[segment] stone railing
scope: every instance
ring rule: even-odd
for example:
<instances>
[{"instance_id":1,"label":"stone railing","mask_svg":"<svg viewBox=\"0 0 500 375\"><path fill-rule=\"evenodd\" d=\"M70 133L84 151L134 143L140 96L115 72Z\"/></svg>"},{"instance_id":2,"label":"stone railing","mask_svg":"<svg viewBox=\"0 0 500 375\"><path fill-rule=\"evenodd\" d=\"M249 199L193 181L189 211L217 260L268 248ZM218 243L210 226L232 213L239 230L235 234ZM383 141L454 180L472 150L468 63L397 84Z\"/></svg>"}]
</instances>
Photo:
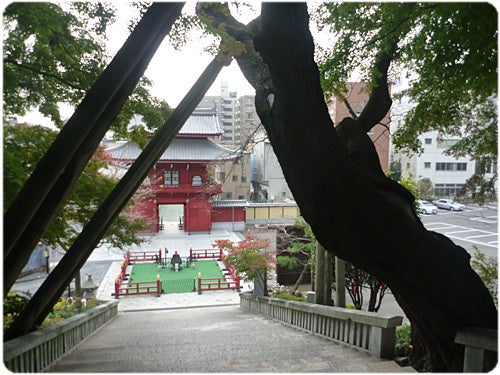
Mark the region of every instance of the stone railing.
<instances>
[{"instance_id":1,"label":"stone railing","mask_svg":"<svg viewBox=\"0 0 500 375\"><path fill-rule=\"evenodd\" d=\"M497 344L497 330L475 327L468 327L457 332L455 336L455 343L465 346L463 372L486 372L490 371L496 366L497 362L498 347Z\"/></svg>"},{"instance_id":2,"label":"stone railing","mask_svg":"<svg viewBox=\"0 0 500 375\"><path fill-rule=\"evenodd\" d=\"M105 303L85 312L64 320L44 329L32 332L27 334L5 342L3 346L4 354L4 363L7 368L13 372L41 372L49 366L55 361L80 343L84 339L116 316L118 312L118 301L111 301Z\"/></svg>"},{"instance_id":3,"label":"stone railing","mask_svg":"<svg viewBox=\"0 0 500 375\"><path fill-rule=\"evenodd\" d=\"M402 317L329 306L265 297L255 296L250 293L240 293L240 307L254 312L259 313L322 336L337 340L368 351L374 356L384 358L393 358L395 349L395 328L402 324Z\"/></svg>"}]
</instances>

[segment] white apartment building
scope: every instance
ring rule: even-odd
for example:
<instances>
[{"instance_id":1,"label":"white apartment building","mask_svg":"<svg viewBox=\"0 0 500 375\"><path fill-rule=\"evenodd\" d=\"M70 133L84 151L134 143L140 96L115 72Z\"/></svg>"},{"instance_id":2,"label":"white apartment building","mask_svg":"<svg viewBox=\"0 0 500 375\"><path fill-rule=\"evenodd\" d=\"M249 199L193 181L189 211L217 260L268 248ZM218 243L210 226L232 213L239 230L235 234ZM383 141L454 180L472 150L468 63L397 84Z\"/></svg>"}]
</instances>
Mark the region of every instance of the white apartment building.
<instances>
[{"instance_id":1,"label":"white apartment building","mask_svg":"<svg viewBox=\"0 0 500 375\"><path fill-rule=\"evenodd\" d=\"M431 131L423 134L419 136L423 149L422 153L418 155L414 154L408 155L404 153L396 153L391 143L391 160L401 162L402 177L410 177L417 181L427 178L431 181L434 187L434 195L441 197L454 197L466 182L475 172L475 161L467 157L457 157L446 155L445 151L459 140L459 138L448 137L440 138L437 131ZM403 124L406 113L411 109L413 105L407 96L403 96L399 99L394 99L391 110L391 133ZM403 92L409 88L408 78L402 77L395 80L392 85L392 93L395 94Z\"/></svg>"},{"instance_id":2,"label":"white apartment building","mask_svg":"<svg viewBox=\"0 0 500 375\"><path fill-rule=\"evenodd\" d=\"M294 199L285 179L281 167L270 142L264 129L260 129L258 133L258 140L253 146L253 162L250 163L253 167L252 181L254 193L254 200L260 202L280 202Z\"/></svg>"}]
</instances>

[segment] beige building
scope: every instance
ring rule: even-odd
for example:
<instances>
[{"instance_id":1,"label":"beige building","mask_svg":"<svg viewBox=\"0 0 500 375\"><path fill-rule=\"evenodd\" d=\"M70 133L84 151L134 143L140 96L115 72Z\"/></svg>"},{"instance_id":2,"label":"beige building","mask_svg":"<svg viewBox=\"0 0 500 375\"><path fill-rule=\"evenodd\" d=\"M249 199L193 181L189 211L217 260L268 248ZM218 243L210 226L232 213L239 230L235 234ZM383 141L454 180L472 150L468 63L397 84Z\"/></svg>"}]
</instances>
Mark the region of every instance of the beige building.
<instances>
[{"instance_id":1,"label":"beige building","mask_svg":"<svg viewBox=\"0 0 500 375\"><path fill-rule=\"evenodd\" d=\"M216 167L216 180L221 183L223 192L219 195L222 200L250 200L251 193L250 174L250 154L244 153L240 159L234 162L228 162L221 164Z\"/></svg>"}]
</instances>

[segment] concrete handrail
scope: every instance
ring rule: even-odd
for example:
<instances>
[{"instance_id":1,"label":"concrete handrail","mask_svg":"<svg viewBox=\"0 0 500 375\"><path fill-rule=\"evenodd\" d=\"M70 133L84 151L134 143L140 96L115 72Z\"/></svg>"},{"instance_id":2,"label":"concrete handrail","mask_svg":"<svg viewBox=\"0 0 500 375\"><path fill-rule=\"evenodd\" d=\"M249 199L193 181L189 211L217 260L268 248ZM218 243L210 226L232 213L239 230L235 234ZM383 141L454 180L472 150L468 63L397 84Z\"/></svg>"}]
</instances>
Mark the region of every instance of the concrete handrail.
<instances>
[{"instance_id":1,"label":"concrete handrail","mask_svg":"<svg viewBox=\"0 0 500 375\"><path fill-rule=\"evenodd\" d=\"M102 304L92 309L64 320L46 328L32 332L5 342L3 346L4 352L4 363L7 368L14 372L40 372L46 368L64 354L80 343L84 339L116 316L118 312L118 301L111 301Z\"/></svg>"},{"instance_id":2,"label":"concrete handrail","mask_svg":"<svg viewBox=\"0 0 500 375\"><path fill-rule=\"evenodd\" d=\"M477 327L467 327L457 332L455 336L455 343L465 346L463 372L487 372L493 369L497 363L498 341L497 337L498 333L497 330Z\"/></svg>"},{"instance_id":3,"label":"concrete handrail","mask_svg":"<svg viewBox=\"0 0 500 375\"><path fill-rule=\"evenodd\" d=\"M368 351L376 357L393 358L395 349L395 328L402 324L403 317L329 306L258 296L246 292L240 294L240 307L269 316L273 318L323 336L329 337Z\"/></svg>"}]
</instances>

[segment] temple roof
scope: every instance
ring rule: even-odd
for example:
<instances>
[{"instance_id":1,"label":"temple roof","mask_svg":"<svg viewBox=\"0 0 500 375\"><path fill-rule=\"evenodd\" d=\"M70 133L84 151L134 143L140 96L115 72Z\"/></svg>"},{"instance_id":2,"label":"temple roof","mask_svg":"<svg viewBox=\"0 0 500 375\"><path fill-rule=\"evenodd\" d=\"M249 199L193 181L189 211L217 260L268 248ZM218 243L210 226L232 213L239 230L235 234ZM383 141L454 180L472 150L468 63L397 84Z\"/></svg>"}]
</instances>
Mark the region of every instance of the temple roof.
<instances>
[{"instance_id":1,"label":"temple roof","mask_svg":"<svg viewBox=\"0 0 500 375\"><path fill-rule=\"evenodd\" d=\"M175 138L172 142L161 156L159 161L170 162L206 162L232 160L240 157L241 152L228 149L216 144L211 140L204 138ZM127 142L107 150L115 160L132 161L138 158L142 151L135 142Z\"/></svg>"},{"instance_id":2,"label":"temple roof","mask_svg":"<svg viewBox=\"0 0 500 375\"><path fill-rule=\"evenodd\" d=\"M215 113L213 109L200 109L195 110L187 120L179 132L177 136L184 137L195 137L220 136L222 132L217 114Z\"/></svg>"}]
</instances>

